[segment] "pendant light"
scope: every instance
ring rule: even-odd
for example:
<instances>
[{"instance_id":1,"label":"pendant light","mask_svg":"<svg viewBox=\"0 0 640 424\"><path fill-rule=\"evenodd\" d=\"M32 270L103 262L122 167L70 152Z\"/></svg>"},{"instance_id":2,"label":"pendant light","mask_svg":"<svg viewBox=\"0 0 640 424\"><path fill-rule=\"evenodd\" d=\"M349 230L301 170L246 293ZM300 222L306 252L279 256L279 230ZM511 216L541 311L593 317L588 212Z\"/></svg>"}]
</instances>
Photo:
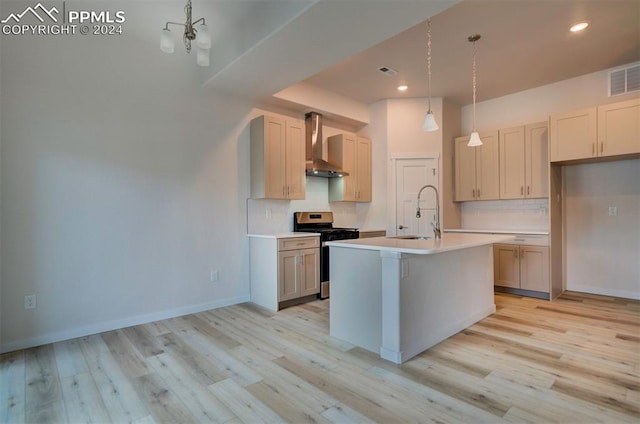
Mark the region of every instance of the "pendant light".
<instances>
[{"instance_id":1,"label":"pendant light","mask_svg":"<svg viewBox=\"0 0 640 424\"><path fill-rule=\"evenodd\" d=\"M481 38L481 35L475 34L468 37L468 41L473 44L473 69L472 67L473 76L473 129L467 146L472 147L480 146L483 144L477 131L476 126L476 49L475 42Z\"/></svg>"},{"instance_id":2,"label":"pendant light","mask_svg":"<svg viewBox=\"0 0 640 424\"><path fill-rule=\"evenodd\" d=\"M427 21L427 58L428 80L428 110L425 116L423 124L423 131L428 132L437 131L439 127L436 121L433 113L431 109L431 23L429 18Z\"/></svg>"}]
</instances>

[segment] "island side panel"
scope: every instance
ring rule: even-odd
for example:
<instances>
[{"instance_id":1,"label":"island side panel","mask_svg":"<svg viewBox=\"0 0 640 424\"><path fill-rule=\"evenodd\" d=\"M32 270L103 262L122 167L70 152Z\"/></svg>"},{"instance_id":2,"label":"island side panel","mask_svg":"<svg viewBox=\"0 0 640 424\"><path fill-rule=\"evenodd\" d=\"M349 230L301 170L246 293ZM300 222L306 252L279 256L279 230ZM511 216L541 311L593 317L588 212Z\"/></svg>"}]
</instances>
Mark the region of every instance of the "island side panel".
<instances>
[{"instance_id":1,"label":"island side panel","mask_svg":"<svg viewBox=\"0 0 640 424\"><path fill-rule=\"evenodd\" d=\"M382 272L380 253L375 250L369 250L346 248L331 246L330 251L330 335L378 354L381 345L382 329L381 330L382 314L381 300Z\"/></svg>"},{"instance_id":2,"label":"island side panel","mask_svg":"<svg viewBox=\"0 0 640 424\"><path fill-rule=\"evenodd\" d=\"M415 255L403 254L401 259L402 277L400 281L400 336L399 349L400 363L405 361L495 312L493 285L493 254L491 245L488 245L430 255ZM391 310L396 305L388 305ZM387 306L383 302L383 309Z\"/></svg>"}]
</instances>

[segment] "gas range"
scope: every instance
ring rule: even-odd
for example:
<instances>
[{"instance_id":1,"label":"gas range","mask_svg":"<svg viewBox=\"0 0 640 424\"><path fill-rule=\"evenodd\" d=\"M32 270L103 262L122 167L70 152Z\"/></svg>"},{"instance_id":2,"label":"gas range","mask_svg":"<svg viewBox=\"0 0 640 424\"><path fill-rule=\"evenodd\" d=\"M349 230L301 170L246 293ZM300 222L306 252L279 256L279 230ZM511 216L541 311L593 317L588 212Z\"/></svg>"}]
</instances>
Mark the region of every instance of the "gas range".
<instances>
[{"instance_id":1,"label":"gas range","mask_svg":"<svg viewBox=\"0 0 640 424\"><path fill-rule=\"evenodd\" d=\"M321 241L329 241L349 239L355 239L359 238L359 232L357 228L347 228L333 227L333 212L294 212L294 223L293 228L294 232L307 232L320 233Z\"/></svg>"}]
</instances>

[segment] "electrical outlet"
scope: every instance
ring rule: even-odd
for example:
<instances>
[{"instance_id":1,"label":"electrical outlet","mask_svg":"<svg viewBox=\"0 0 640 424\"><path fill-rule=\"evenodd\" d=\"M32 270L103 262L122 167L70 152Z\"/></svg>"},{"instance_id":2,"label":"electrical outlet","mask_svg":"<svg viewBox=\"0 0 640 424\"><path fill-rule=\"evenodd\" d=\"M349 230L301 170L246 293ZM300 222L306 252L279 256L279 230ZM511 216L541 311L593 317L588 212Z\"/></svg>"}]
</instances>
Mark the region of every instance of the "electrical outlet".
<instances>
[{"instance_id":1,"label":"electrical outlet","mask_svg":"<svg viewBox=\"0 0 640 424\"><path fill-rule=\"evenodd\" d=\"M609 206L608 209L608 215L611 216L617 216L618 214L617 207L613 206Z\"/></svg>"},{"instance_id":2,"label":"electrical outlet","mask_svg":"<svg viewBox=\"0 0 640 424\"><path fill-rule=\"evenodd\" d=\"M268 221L269 220L272 218L272 210L268 208L266 209L265 210L265 217Z\"/></svg>"},{"instance_id":3,"label":"electrical outlet","mask_svg":"<svg viewBox=\"0 0 640 424\"><path fill-rule=\"evenodd\" d=\"M217 282L219 279L219 272L216 270L212 270L210 274L210 281L213 282Z\"/></svg>"},{"instance_id":4,"label":"electrical outlet","mask_svg":"<svg viewBox=\"0 0 640 424\"><path fill-rule=\"evenodd\" d=\"M36 307L36 296L37 295L33 294L32 295L28 295L24 296L24 308L25 310L30 309L35 309Z\"/></svg>"}]
</instances>

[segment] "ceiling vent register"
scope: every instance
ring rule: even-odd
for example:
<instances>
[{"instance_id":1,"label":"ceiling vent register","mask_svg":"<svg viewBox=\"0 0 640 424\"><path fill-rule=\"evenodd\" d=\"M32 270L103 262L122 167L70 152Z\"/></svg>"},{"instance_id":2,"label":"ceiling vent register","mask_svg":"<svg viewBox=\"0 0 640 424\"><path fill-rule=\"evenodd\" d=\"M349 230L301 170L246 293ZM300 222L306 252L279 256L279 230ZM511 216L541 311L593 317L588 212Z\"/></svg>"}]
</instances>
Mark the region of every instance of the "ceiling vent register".
<instances>
[{"instance_id":1,"label":"ceiling vent register","mask_svg":"<svg viewBox=\"0 0 640 424\"><path fill-rule=\"evenodd\" d=\"M640 63L620 69L609 71L609 97L632 92L640 91Z\"/></svg>"}]
</instances>

